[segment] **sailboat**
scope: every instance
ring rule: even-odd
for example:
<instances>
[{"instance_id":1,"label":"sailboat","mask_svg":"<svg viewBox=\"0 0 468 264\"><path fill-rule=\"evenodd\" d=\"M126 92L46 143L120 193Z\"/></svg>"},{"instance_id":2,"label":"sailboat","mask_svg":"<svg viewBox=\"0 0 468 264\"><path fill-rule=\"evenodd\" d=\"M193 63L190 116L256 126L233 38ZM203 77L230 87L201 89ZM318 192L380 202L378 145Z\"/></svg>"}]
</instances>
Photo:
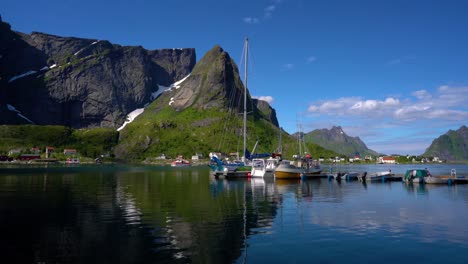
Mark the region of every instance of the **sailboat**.
<instances>
[{"instance_id":1,"label":"sailboat","mask_svg":"<svg viewBox=\"0 0 468 264\"><path fill-rule=\"evenodd\" d=\"M303 137L302 126L300 123L298 126L299 133L298 137L299 149L299 155L296 156L297 164L298 162L297 166L302 168L303 170L304 175L307 177L319 176L322 172L322 168L318 160L314 161L312 157L308 151L306 149L305 143ZM304 149L304 156L302 156L302 146Z\"/></svg>"},{"instance_id":2,"label":"sailboat","mask_svg":"<svg viewBox=\"0 0 468 264\"><path fill-rule=\"evenodd\" d=\"M249 176L252 168L251 163L249 159L250 154L247 150L247 110L247 85L248 81L247 76L248 54L248 46L249 40L247 37L244 44L245 55L244 64L245 62L244 72L244 91L243 124L243 148L244 154L240 161L239 160L233 161L223 161L215 154L210 153L211 168L214 170L215 175L219 174L223 174L225 176L230 176L245 177Z\"/></svg>"}]
</instances>

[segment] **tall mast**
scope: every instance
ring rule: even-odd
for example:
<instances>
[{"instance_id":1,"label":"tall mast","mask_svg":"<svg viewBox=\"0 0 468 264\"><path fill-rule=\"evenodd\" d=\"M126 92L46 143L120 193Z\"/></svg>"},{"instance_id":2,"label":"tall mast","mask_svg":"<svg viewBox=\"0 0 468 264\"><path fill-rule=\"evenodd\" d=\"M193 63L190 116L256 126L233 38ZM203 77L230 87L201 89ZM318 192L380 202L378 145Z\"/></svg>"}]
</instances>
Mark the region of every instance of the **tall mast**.
<instances>
[{"instance_id":1,"label":"tall mast","mask_svg":"<svg viewBox=\"0 0 468 264\"><path fill-rule=\"evenodd\" d=\"M245 58L244 77L245 75L244 86L245 89L244 94L244 106L243 125L243 143L244 159L245 157L245 151L247 146L246 133L247 113L247 85L248 81L247 76L248 54L248 38L246 38L245 43Z\"/></svg>"}]
</instances>

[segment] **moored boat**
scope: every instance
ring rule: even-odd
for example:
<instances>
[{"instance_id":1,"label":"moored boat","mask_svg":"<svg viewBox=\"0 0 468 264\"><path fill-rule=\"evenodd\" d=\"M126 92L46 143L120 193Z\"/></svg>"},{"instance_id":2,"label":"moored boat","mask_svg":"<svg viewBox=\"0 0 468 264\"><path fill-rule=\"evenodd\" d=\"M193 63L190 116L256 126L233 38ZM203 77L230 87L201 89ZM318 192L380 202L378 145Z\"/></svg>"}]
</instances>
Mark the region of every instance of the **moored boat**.
<instances>
[{"instance_id":1,"label":"moored boat","mask_svg":"<svg viewBox=\"0 0 468 264\"><path fill-rule=\"evenodd\" d=\"M301 166L306 176L312 176L321 174L322 170L322 168L319 162L318 161L314 161L308 153L305 158L301 160Z\"/></svg>"},{"instance_id":2,"label":"moored boat","mask_svg":"<svg viewBox=\"0 0 468 264\"><path fill-rule=\"evenodd\" d=\"M427 169L410 169L406 171L404 177L404 181L408 183L423 183L425 182L425 178L429 176L430 174Z\"/></svg>"},{"instance_id":3,"label":"moored boat","mask_svg":"<svg viewBox=\"0 0 468 264\"><path fill-rule=\"evenodd\" d=\"M343 180L357 180L359 175L359 173L355 172L348 172L341 176L342 181Z\"/></svg>"},{"instance_id":4,"label":"moored boat","mask_svg":"<svg viewBox=\"0 0 468 264\"><path fill-rule=\"evenodd\" d=\"M404 177L404 181L408 183L416 183L439 184L446 184L450 185L453 184L468 183L468 179L466 179L462 176L457 176L455 171L453 168L450 175L435 176L431 175L427 169L414 169L412 170L407 170Z\"/></svg>"},{"instance_id":5,"label":"moored boat","mask_svg":"<svg viewBox=\"0 0 468 264\"><path fill-rule=\"evenodd\" d=\"M171 164L172 167L184 167L189 166L191 165L189 161L182 159L178 159L174 161Z\"/></svg>"},{"instance_id":6,"label":"moored boat","mask_svg":"<svg viewBox=\"0 0 468 264\"><path fill-rule=\"evenodd\" d=\"M267 159L254 159L252 160L252 164L251 177L273 177L276 168L278 163L278 160L274 158L271 158Z\"/></svg>"},{"instance_id":7,"label":"moored boat","mask_svg":"<svg viewBox=\"0 0 468 264\"><path fill-rule=\"evenodd\" d=\"M67 158L66 163L67 164L80 164L80 160L77 158Z\"/></svg>"},{"instance_id":8,"label":"moored boat","mask_svg":"<svg viewBox=\"0 0 468 264\"><path fill-rule=\"evenodd\" d=\"M369 174L365 173L357 176L360 181L365 181L363 180L370 181L385 181L387 177L388 178L391 177L394 175L390 170L388 171L384 171L371 173Z\"/></svg>"},{"instance_id":9,"label":"moored boat","mask_svg":"<svg viewBox=\"0 0 468 264\"><path fill-rule=\"evenodd\" d=\"M274 173L276 179L300 179L303 173L303 169L299 168L294 165L288 160L284 160L279 163L279 164Z\"/></svg>"}]
</instances>

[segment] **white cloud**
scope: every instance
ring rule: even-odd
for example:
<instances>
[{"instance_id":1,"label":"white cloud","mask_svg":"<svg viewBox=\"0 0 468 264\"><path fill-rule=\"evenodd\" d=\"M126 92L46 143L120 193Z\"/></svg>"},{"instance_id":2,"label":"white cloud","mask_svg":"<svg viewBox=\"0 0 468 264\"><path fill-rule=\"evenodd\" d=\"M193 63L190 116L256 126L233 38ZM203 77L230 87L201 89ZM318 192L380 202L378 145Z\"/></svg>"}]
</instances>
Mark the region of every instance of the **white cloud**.
<instances>
[{"instance_id":1,"label":"white cloud","mask_svg":"<svg viewBox=\"0 0 468 264\"><path fill-rule=\"evenodd\" d=\"M265 12L271 12L275 11L276 7L275 5L271 5L269 7L268 5L265 9L264 8Z\"/></svg>"},{"instance_id":2,"label":"white cloud","mask_svg":"<svg viewBox=\"0 0 468 264\"><path fill-rule=\"evenodd\" d=\"M268 102L270 105L274 102L274 98L271 96L252 96L252 98L253 98L264 101Z\"/></svg>"},{"instance_id":3,"label":"white cloud","mask_svg":"<svg viewBox=\"0 0 468 264\"><path fill-rule=\"evenodd\" d=\"M359 97L344 97L334 100L323 101L319 101L315 104L313 104L308 108L308 112L314 112L324 114L335 115L339 115L343 114L352 106L361 100L361 98Z\"/></svg>"},{"instance_id":4,"label":"white cloud","mask_svg":"<svg viewBox=\"0 0 468 264\"><path fill-rule=\"evenodd\" d=\"M422 154L434 139L451 129L458 129L461 125L465 125L468 118L468 108L465 104L468 100L468 86L445 86L439 87L432 92L427 90L418 90L405 95L393 96L382 99L355 97L342 97L337 99L316 101L309 105L308 110L314 120L314 124L332 122L336 125L341 125L346 132L350 131L352 136L360 136L370 148L382 153L399 153L408 152L412 154ZM408 136L407 140L395 139L395 135L402 135L408 131L416 131L425 137L416 144L411 143L412 136ZM429 128L434 131L429 132Z\"/></svg>"},{"instance_id":5,"label":"white cloud","mask_svg":"<svg viewBox=\"0 0 468 264\"><path fill-rule=\"evenodd\" d=\"M444 85L445 86L440 86L437 90L437 94L434 96L437 98L436 103L439 104L443 104L447 106L457 106L462 105L466 107L466 102L468 98L468 86L460 87L455 87Z\"/></svg>"},{"instance_id":6,"label":"white cloud","mask_svg":"<svg viewBox=\"0 0 468 264\"><path fill-rule=\"evenodd\" d=\"M243 22L244 22L248 24L255 24L259 23L259 19L254 17L245 17L243 18Z\"/></svg>"},{"instance_id":7,"label":"white cloud","mask_svg":"<svg viewBox=\"0 0 468 264\"><path fill-rule=\"evenodd\" d=\"M316 61L316 57L315 56L311 56L306 59L307 61L307 63L311 63Z\"/></svg>"},{"instance_id":8,"label":"white cloud","mask_svg":"<svg viewBox=\"0 0 468 264\"><path fill-rule=\"evenodd\" d=\"M265 8L264 9L264 18L271 18L273 13L275 10L276 9L276 5L272 4L274 5L270 5Z\"/></svg>"},{"instance_id":9,"label":"white cloud","mask_svg":"<svg viewBox=\"0 0 468 264\"><path fill-rule=\"evenodd\" d=\"M431 98L432 98L432 96L428 91L424 90L419 90L412 93L412 95L416 97L418 99L423 100L427 100Z\"/></svg>"},{"instance_id":10,"label":"white cloud","mask_svg":"<svg viewBox=\"0 0 468 264\"><path fill-rule=\"evenodd\" d=\"M269 19L272 18L274 12L277 10L278 6L282 1L283 0L273 0L272 2L263 9L263 20ZM242 21L248 24L256 24L261 22L261 19L260 19L256 17L244 17Z\"/></svg>"},{"instance_id":11,"label":"white cloud","mask_svg":"<svg viewBox=\"0 0 468 264\"><path fill-rule=\"evenodd\" d=\"M386 113L387 112L392 110L400 105L400 101L397 99L389 97L390 98L386 98L384 101L374 100L370 100L360 101L356 103L348 109L352 112L362 112L375 111L382 111Z\"/></svg>"}]
</instances>

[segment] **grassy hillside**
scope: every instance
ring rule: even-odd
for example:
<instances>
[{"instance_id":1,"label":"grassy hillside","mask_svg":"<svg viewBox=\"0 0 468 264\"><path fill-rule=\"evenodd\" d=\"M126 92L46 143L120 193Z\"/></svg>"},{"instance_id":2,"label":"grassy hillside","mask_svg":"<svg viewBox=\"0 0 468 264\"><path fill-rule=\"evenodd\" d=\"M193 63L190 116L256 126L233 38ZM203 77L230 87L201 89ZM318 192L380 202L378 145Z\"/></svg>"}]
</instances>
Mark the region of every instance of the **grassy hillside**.
<instances>
[{"instance_id":1,"label":"grassy hillside","mask_svg":"<svg viewBox=\"0 0 468 264\"><path fill-rule=\"evenodd\" d=\"M450 130L445 134L434 140L430 146L425 152L422 156L433 156L438 157L444 160L455 161L464 161L468 160L468 129L465 125L456 131Z\"/></svg>"},{"instance_id":2,"label":"grassy hillside","mask_svg":"<svg viewBox=\"0 0 468 264\"><path fill-rule=\"evenodd\" d=\"M238 151L242 153L242 120L238 117L216 109L202 110L195 109L190 107L179 112L175 111L168 106L159 111L156 115L150 106L143 114L125 128L121 133L118 147L116 149L116 156L123 159L134 160L142 160L147 157L156 157L164 153L171 158L181 154L188 158L196 153L202 153L206 156L209 152L220 151L225 153ZM273 151L278 144L278 128L263 120L258 120L254 122L253 117L249 117L248 126L248 150L252 149L256 140L260 141L259 151Z\"/></svg>"},{"instance_id":3,"label":"grassy hillside","mask_svg":"<svg viewBox=\"0 0 468 264\"><path fill-rule=\"evenodd\" d=\"M242 116L215 109L204 110L188 108L179 112L175 111L168 106L162 109L155 109L156 104L152 104L137 119L122 130L120 136L119 143L115 150L116 157L125 160L141 161L147 158L151 159L159 156L163 153L167 156L172 158L182 154L186 157L190 157L196 153L201 153L206 157L211 152L222 152L227 153L239 151L241 156L243 143L242 130ZM279 137L280 129L258 115L249 115L247 125L247 147L250 152L258 140L257 153L273 152L279 147ZM290 160L298 151L298 145L296 139L283 131L282 136L283 157ZM338 155L334 152L326 150L317 145L309 143L308 148L314 157L322 156L326 157Z\"/></svg>"},{"instance_id":4,"label":"grassy hillside","mask_svg":"<svg viewBox=\"0 0 468 264\"><path fill-rule=\"evenodd\" d=\"M83 129L77 130L62 126L17 125L0 125L0 154L6 154L13 149L23 149L26 154L33 147L39 147L43 152L46 146L53 146L60 152L65 148L75 148L83 156L94 158L101 154L111 152L113 147L117 144L118 134L114 129L105 128L87 129Z\"/></svg>"}]
</instances>

